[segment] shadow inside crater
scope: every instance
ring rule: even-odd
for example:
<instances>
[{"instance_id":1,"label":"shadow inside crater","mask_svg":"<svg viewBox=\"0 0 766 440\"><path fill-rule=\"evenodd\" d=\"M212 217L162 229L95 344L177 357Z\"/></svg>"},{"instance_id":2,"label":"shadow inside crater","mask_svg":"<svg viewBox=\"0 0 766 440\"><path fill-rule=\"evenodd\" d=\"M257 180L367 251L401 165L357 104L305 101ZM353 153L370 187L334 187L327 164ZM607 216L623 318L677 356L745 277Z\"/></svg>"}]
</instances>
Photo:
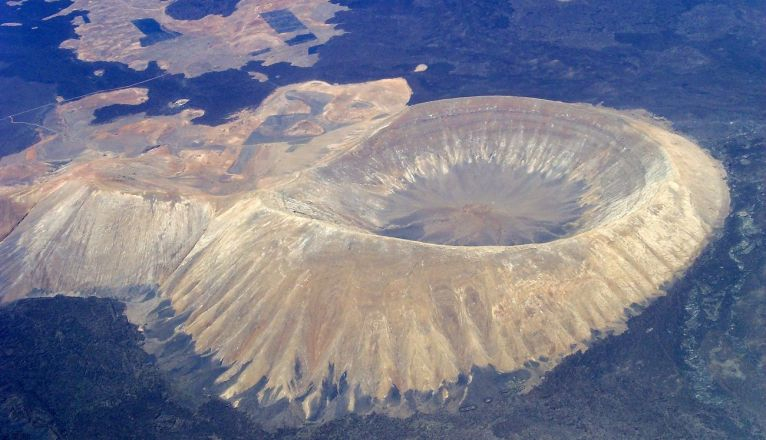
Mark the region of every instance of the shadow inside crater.
<instances>
[{"instance_id":1,"label":"shadow inside crater","mask_svg":"<svg viewBox=\"0 0 766 440\"><path fill-rule=\"evenodd\" d=\"M474 162L457 164L445 173L426 177L419 176L404 188L385 198L376 214L382 225L378 231L380 235L430 243L463 246L514 245L547 242L571 235L579 230L579 218L588 207L581 199L587 186L581 181L574 181L561 177L551 177L518 169L510 169L502 164Z\"/></svg>"}]
</instances>

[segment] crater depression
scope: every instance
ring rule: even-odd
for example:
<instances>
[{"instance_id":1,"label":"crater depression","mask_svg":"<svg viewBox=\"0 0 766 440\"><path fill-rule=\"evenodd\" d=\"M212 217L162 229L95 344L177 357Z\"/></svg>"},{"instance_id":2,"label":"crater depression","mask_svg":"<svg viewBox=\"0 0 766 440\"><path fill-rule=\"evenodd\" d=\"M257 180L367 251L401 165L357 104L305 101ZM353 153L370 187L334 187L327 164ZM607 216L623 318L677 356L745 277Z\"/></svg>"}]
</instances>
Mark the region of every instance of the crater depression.
<instances>
[{"instance_id":1,"label":"crater depression","mask_svg":"<svg viewBox=\"0 0 766 440\"><path fill-rule=\"evenodd\" d=\"M506 246L550 241L588 230L633 208L648 180L661 178L669 169L658 146L636 133L615 134L586 120L569 117L557 120L509 106L510 101L499 97L424 104L411 109L410 113L365 142L355 151L318 173L312 185L322 192L321 197L311 193L316 203L350 224L381 235L436 244L472 246Z\"/></svg>"}]
</instances>

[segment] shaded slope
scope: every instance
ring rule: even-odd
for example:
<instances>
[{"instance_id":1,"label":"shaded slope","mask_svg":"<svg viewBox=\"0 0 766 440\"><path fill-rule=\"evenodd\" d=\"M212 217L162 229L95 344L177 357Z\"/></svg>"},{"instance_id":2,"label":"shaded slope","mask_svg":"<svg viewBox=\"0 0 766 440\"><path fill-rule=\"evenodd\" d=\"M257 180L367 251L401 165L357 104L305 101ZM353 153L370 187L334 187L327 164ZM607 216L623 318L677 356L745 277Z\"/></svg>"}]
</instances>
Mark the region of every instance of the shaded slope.
<instances>
[{"instance_id":1,"label":"shaded slope","mask_svg":"<svg viewBox=\"0 0 766 440\"><path fill-rule=\"evenodd\" d=\"M199 408L182 402L168 381L141 347L142 335L123 315L124 305L114 300L92 298L69 298L59 296L52 298L25 299L0 308L0 438L178 439L205 438L246 439L265 438L262 433L242 415L220 400L206 398Z\"/></svg>"}]
</instances>

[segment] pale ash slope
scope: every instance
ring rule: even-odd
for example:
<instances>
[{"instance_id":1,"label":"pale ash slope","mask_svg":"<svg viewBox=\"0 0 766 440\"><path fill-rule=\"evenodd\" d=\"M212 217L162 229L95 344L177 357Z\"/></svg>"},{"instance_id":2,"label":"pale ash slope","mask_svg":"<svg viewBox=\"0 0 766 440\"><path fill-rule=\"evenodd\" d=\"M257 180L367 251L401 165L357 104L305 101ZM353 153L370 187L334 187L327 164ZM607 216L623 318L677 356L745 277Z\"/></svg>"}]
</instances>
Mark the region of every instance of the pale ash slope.
<instances>
[{"instance_id":1,"label":"pale ash slope","mask_svg":"<svg viewBox=\"0 0 766 440\"><path fill-rule=\"evenodd\" d=\"M9 292L29 292L35 289L56 292L72 292L89 293L101 288L125 288L157 285L180 263L203 232L213 213L212 206L179 197L175 198L153 194L135 194L106 190L76 180L63 186L32 208L20 225L0 243L0 253L3 257L3 264L0 268L0 282ZM11 293L6 299L12 299L16 296Z\"/></svg>"},{"instance_id":2,"label":"pale ash slope","mask_svg":"<svg viewBox=\"0 0 766 440\"><path fill-rule=\"evenodd\" d=\"M33 206L1 244L0 276L5 300L30 294L29 289L84 291L98 287L156 284L184 322L176 331L191 334L197 353L212 352L228 369L219 379L225 397L244 405L267 405L286 399L300 417L322 416L330 398L323 390L323 382L340 385L333 411L406 411L386 398L394 387L401 392L418 391L440 402L461 400L452 384L475 365L510 372L544 356L547 368L589 341L593 330L621 330L630 304L647 302L694 260L729 211L723 169L695 144L664 129L613 110L523 98L486 97L452 100L405 107L411 91L403 80L334 87L317 81L279 90L257 110L240 114L222 127L189 126L193 110L171 117L124 119L97 128L77 123L91 113L93 100L57 113L62 127L79 127L77 133L49 138L20 155L2 161L3 197L16 207ZM46 156L59 158L72 155L72 164L40 174ZM144 153L136 144L160 146ZM391 228L411 228L394 238ZM550 202L557 190L561 201Z\"/></svg>"}]
</instances>

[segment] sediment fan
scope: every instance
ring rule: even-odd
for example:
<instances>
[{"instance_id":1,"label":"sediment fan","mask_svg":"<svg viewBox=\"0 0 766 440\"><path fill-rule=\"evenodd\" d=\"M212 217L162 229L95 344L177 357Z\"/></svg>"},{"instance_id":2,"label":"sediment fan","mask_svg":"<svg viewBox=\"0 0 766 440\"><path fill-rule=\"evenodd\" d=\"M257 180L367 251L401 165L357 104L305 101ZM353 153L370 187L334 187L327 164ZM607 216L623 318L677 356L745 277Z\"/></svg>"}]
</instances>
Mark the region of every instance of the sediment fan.
<instances>
[{"instance_id":1,"label":"sediment fan","mask_svg":"<svg viewBox=\"0 0 766 440\"><path fill-rule=\"evenodd\" d=\"M428 395L430 400L455 400L453 384L475 366L490 366L499 371L515 371L531 360L544 360L545 368L588 343L594 331L618 330L624 326L626 307L645 303L691 264L728 212L729 199L722 168L694 143L655 125L605 108L512 97L477 97L431 102L411 107L334 159L303 170L291 181L242 195L220 213L189 198L179 202L120 195L105 201L101 192L83 189L50 196L48 204L32 212L0 245L3 258L0 279L11 292L32 288L75 290L86 283L112 286L159 283L161 294L185 320L177 330L190 334L199 353L211 351L227 368L217 381L225 386L224 397L237 401L256 398L261 406L286 399L306 417L316 417L333 400L336 412L391 408L391 389ZM96 281L87 266L99 264L94 253L66 234L109 227L124 264L103 267ZM126 207L153 220L140 228L140 239L108 223ZM87 206L91 213L63 229L51 227L62 206ZM38 251L30 234L63 231L64 238L49 237L54 246ZM145 267L141 252L161 253L157 267ZM73 251L80 259L56 266L50 258L63 258ZM172 233L148 233L170 223ZM25 270L21 265L62 269ZM329 395L323 384L336 384Z\"/></svg>"}]
</instances>

